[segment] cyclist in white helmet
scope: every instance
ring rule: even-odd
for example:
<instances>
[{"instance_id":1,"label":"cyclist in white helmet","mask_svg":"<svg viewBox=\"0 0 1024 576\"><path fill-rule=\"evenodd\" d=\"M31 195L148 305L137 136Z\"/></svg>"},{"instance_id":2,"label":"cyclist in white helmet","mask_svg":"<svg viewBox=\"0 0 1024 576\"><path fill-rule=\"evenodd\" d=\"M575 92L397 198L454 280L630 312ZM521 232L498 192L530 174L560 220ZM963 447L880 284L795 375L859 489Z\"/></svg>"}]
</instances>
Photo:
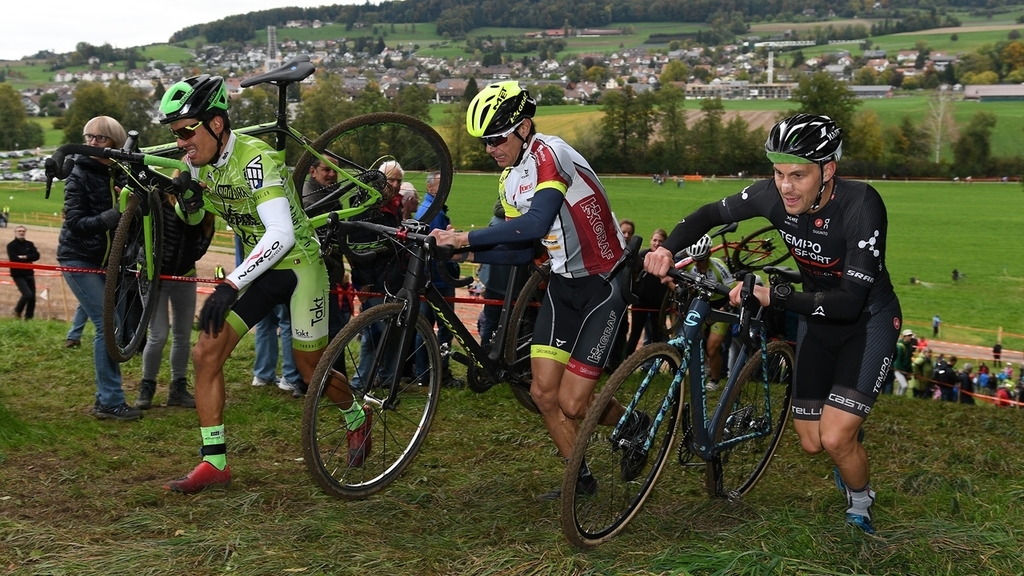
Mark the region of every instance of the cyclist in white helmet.
<instances>
[{"instance_id":1,"label":"cyclist in white helmet","mask_svg":"<svg viewBox=\"0 0 1024 576\"><path fill-rule=\"evenodd\" d=\"M710 280L730 285L734 282L733 276L725 263L718 258L711 257L712 239L706 234L686 250L693 262L686 270L692 272L698 272ZM722 370L722 350L725 339L730 331L730 324L726 322L710 322L707 329L706 350L707 355L706 360L709 380L707 386L709 390L717 390ZM722 309L729 307L728 297L715 297L710 302L711 308Z\"/></svg>"}]
</instances>

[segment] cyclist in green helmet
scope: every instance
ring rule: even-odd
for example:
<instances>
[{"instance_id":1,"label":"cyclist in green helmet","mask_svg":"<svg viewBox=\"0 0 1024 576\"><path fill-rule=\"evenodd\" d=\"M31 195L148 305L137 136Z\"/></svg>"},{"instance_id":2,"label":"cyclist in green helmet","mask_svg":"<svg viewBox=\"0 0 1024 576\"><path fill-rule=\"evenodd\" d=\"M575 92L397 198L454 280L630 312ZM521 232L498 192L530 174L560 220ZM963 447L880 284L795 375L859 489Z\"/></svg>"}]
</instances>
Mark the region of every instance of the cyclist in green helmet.
<instances>
[{"instance_id":1,"label":"cyclist in green helmet","mask_svg":"<svg viewBox=\"0 0 1024 576\"><path fill-rule=\"evenodd\" d=\"M177 203L177 213L190 224L201 220L208 210L223 218L241 240L246 256L240 265L226 275L205 302L199 315L200 337L192 353L195 370L195 400L201 428L203 461L185 477L168 483L165 489L192 494L212 486L226 486L232 477L227 465L223 416L225 397L223 365L241 338L279 303L291 305L294 359L304 380L309 381L328 339L327 303L328 279L316 237L285 166L283 154L257 138L232 132L227 112L228 102L223 78L204 74L178 82L167 89L160 106L161 122L171 129L190 169L193 193ZM350 454L355 449L360 462L370 447L363 444L370 423L362 406L355 405L346 382L338 382L338 401L349 429Z\"/></svg>"}]
</instances>

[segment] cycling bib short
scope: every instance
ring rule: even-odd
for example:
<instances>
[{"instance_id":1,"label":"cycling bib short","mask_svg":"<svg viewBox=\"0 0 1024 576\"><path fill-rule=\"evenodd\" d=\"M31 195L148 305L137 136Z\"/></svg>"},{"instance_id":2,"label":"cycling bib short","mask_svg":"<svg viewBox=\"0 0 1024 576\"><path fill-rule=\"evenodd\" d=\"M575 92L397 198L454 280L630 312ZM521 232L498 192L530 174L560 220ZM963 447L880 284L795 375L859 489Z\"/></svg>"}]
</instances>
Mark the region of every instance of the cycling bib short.
<instances>
[{"instance_id":1,"label":"cycling bib short","mask_svg":"<svg viewBox=\"0 0 1024 576\"><path fill-rule=\"evenodd\" d=\"M899 301L895 297L876 311L864 313L854 324L846 325L827 322L810 317L800 317L796 346L797 351L792 408L794 418L802 420L820 420L823 406L829 406L864 418L868 416L892 367L893 343L898 337L901 320Z\"/></svg>"},{"instance_id":2,"label":"cycling bib short","mask_svg":"<svg viewBox=\"0 0 1024 576\"><path fill-rule=\"evenodd\" d=\"M530 357L550 359L565 365L567 370L590 380L596 380L605 366L616 335L625 316L626 304L618 281L606 282L603 276L597 275L580 278L568 278L552 274L536 321Z\"/></svg>"},{"instance_id":3,"label":"cycling bib short","mask_svg":"<svg viewBox=\"0 0 1024 576\"><path fill-rule=\"evenodd\" d=\"M308 352L320 350L328 344L327 302L328 292L328 282L326 270L323 265L308 265L284 270L272 269L262 274L246 287L233 305L227 321L239 335L243 335L269 314L277 304L288 304L291 318L293 349Z\"/></svg>"}]
</instances>

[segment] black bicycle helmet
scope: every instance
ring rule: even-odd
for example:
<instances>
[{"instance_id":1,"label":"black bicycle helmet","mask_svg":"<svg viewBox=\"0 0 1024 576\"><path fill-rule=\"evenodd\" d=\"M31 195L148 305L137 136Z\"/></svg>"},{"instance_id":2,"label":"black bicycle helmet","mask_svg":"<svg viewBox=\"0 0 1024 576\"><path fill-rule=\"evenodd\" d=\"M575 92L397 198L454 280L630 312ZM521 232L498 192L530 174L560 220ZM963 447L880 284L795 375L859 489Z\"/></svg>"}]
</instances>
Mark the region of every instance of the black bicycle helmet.
<instances>
[{"instance_id":1,"label":"black bicycle helmet","mask_svg":"<svg viewBox=\"0 0 1024 576\"><path fill-rule=\"evenodd\" d=\"M227 111L228 105L225 84L222 77L204 74L180 81L172 85L163 95L160 106L161 117L160 122L165 125L181 119L192 118L203 120L208 119L219 111Z\"/></svg>"},{"instance_id":2,"label":"black bicycle helmet","mask_svg":"<svg viewBox=\"0 0 1024 576\"><path fill-rule=\"evenodd\" d=\"M529 92L515 81L507 81L488 85L473 98L467 112L466 123L469 134L478 138L505 134L525 118L532 118L536 112L536 101L530 96Z\"/></svg>"},{"instance_id":3,"label":"black bicycle helmet","mask_svg":"<svg viewBox=\"0 0 1024 576\"><path fill-rule=\"evenodd\" d=\"M798 114L781 120L773 127L764 146L768 158L774 163L782 164L813 163L822 164L832 161L839 161L842 154L842 131L829 117L806 114Z\"/></svg>"}]
</instances>

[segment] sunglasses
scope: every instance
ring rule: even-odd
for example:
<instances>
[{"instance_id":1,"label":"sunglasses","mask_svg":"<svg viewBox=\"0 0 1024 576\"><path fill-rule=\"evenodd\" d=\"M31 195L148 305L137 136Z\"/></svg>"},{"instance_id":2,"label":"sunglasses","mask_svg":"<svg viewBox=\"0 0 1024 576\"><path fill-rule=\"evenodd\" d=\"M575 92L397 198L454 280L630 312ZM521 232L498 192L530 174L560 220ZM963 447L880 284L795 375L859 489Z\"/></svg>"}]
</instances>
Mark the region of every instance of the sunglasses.
<instances>
[{"instance_id":1,"label":"sunglasses","mask_svg":"<svg viewBox=\"0 0 1024 576\"><path fill-rule=\"evenodd\" d=\"M203 125L202 121L195 122L195 124L178 129L170 129L171 133L178 139L185 141L187 141L194 137L196 129Z\"/></svg>"},{"instance_id":2,"label":"sunglasses","mask_svg":"<svg viewBox=\"0 0 1024 576\"><path fill-rule=\"evenodd\" d=\"M485 146L496 147L505 144L513 132L523 123L519 122L505 132L499 135L483 137L481 139Z\"/></svg>"},{"instance_id":3,"label":"sunglasses","mask_svg":"<svg viewBox=\"0 0 1024 576\"><path fill-rule=\"evenodd\" d=\"M84 137L85 142L95 141L96 142L104 142L112 140L107 136L99 134L83 134L83 139Z\"/></svg>"}]
</instances>

